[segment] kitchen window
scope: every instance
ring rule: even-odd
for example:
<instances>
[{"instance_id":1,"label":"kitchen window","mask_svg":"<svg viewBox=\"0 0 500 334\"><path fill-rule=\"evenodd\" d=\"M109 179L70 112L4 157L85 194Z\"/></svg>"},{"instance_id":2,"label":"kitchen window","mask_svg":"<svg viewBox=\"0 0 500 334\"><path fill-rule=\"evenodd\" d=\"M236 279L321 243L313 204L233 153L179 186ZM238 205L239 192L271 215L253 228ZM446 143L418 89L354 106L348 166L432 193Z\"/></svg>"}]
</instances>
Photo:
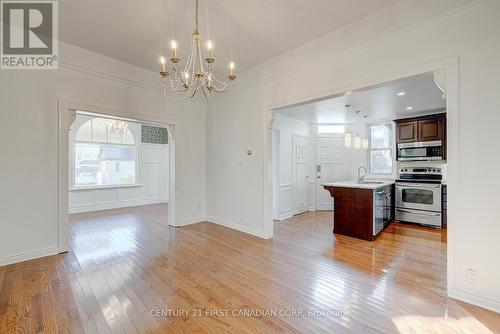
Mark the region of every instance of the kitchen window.
<instances>
[{"instance_id":1,"label":"kitchen window","mask_svg":"<svg viewBox=\"0 0 500 334\"><path fill-rule=\"evenodd\" d=\"M122 128L117 131L114 125L115 120L100 118L93 118L88 120L79 127L76 133L74 142L73 177L73 183L75 188L98 187L128 185L132 185L136 184L137 176L137 165L136 160L137 155L136 142L134 136L130 130L128 125L123 126L124 122L121 123Z\"/></svg>"},{"instance_id":2,"label":"kitchen window","mask_svg":"<svg viewBox=\"0 0 500 334\"><path fill-rule=\"evenodd\" d=\"M369 126L369 132L370 142L368 154L369 161L370 173L375 174L393 174L393 167L392 128L391 124L378 124Z\"/></svg>"}]
</instances>

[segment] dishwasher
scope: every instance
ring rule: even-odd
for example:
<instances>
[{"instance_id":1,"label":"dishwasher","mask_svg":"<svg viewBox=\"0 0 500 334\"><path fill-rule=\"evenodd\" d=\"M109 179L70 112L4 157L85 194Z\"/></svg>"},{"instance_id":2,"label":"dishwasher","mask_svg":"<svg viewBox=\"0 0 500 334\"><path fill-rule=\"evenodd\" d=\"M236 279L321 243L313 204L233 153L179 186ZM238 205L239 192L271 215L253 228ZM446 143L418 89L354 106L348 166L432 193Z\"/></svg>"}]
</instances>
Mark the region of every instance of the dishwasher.
<instances>
[{"instance_id":1,"label":"dishwasher","mask_svg":"<svg viewBox=\"0 0 500 334\"><path fill-rule=\"evenodd\" d=\"M374 205L373 212L373 236L377 235L385 226L387 224L393 219L392 214L392 186L386 186L386 187L375 189L373 193L374 198L373 201Z\"/></svg>"}]
</instances>

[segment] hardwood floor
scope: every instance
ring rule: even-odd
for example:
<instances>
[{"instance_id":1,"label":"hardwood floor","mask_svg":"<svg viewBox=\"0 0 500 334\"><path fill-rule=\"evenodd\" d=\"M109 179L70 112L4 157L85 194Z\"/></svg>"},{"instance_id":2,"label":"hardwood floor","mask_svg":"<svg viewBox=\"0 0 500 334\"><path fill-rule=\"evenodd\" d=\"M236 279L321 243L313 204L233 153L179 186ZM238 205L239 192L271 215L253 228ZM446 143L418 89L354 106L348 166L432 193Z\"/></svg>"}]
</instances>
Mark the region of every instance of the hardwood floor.
<instances>
[{"instance_id":1,"label":"hardwood floor","mask_svg":"<svg viewBox=\"0 0 500 334\"><path fill-rule=\"evenodd\" d=\"M398 224L391 225L373 243L342 236L333 236L331 232L332 214L328 212L308 213L275 224L275 239L264 240L210 223L201 223L175 229L164 225L167 209L164 204L72 216L70 253L29 261L0 268L0 333L323 333L500 333L500 315L446 297L446 235L441 231Z\"/></svg>"}]
</instances>

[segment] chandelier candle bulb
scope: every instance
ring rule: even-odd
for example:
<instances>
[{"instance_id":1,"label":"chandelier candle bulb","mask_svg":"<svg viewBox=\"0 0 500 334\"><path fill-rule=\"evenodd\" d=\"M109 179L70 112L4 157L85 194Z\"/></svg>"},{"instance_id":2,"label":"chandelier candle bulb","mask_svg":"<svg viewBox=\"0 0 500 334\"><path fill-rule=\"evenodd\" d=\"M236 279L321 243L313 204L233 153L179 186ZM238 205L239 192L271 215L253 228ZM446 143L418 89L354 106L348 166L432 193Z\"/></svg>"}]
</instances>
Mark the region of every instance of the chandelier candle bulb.
<instances>
[{"instance_id":1,"label":"chandelier candle bulb","mask_svg":"<svg viewBox=\"0 0 500 334\"><path fill-rule=\"evenodd\" d=\"M161 56L160 58L160 62L162 66L162 70L160 72L161 77L164 78L168 77L169 74L166 68L166 61L165 57Z\"/></svg>"},{"instance_id":2,"label":"chandelier candle bulb","mask_svg":"<svg viewBox=\"0 0 500 334\"><path fill-rule=\"evenodd\" d=\"M208 58L212 58L212 55L213 45L211 40L208 40L207 45L208 54Z\"/></svg>"},{"instance_id":3,"label":"chandelier candle bulb","mask_svg":"<svg viewBox=\"0 0 500 334\"><path fill-rule=\"evenodd\" d=\"M236 78L236 76L234 74L234 70L235 66L234 62L230 62L229 66L230 72L229 76L228 74L228 78L230 81L234 81Z\"/></svg>"},{"instance_id":4,"label":"chandelier candle bulb","mask_svg":"<svg viewBox=\"0 0 500 334\"><path fill-rule=\"evenodd\" d=\"M174 40L171 41L172 57L173 59L177 58L176 49L177 51L177 42Z\"/></svg>"},{"instance_id":5,"label":"chandelier candle bulb","mask_svg":"<svg viewBox=\"0 0 500 334\"><path fill-rule=\"evenodd\" d=\"M165 72L166 70L166 62L165 57L161 56L160 58L160 62L162 66L162 71Z\"/></svg>"}]
</instances>

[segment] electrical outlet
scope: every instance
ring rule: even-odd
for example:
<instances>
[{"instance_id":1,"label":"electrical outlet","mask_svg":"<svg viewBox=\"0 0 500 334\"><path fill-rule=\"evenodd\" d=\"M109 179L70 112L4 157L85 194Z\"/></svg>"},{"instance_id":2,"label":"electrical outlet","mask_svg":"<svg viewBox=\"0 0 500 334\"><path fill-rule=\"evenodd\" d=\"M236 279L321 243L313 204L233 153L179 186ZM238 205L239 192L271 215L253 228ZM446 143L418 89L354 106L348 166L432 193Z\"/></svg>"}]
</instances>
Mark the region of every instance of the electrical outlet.
<instances>
[{"instance_id":1,"label":"electrical outlet","mask_svg":"<svg viewBox=\"0 0 500 334\"><path fill-rule=\"evenodd\" d=\"M476 271L472 269L467 269L466 272L466 281L470 284L476 284L477 282L477 271Z\"/></svg>"}]
</instances>

